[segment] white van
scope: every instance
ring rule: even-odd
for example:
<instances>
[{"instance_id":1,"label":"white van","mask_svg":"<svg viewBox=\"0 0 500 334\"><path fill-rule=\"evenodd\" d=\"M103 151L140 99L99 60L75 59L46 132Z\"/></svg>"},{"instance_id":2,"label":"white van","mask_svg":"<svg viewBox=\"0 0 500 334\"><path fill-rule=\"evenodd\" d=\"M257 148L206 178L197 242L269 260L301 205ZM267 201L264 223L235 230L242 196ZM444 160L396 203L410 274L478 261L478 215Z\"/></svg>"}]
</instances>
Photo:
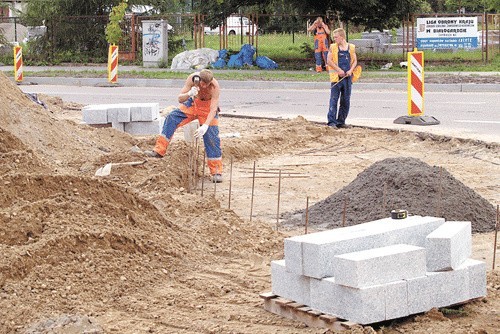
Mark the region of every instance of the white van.
<instances>
[{"instance_id":1,"label":"white van","mask_svg":"<svg viewBox=\"0 0 500 334\"><path fill-rule=\"evenodd\" d=\"M256 25L251 22L247 17L235 15L231 15L226 19L227 31L228 35L248 35L252 33L256 34L258 29ZM220 33L220 26L213 29L209 27L204 27L204 33L211 35Z\"/></svg>"}]
</instances>

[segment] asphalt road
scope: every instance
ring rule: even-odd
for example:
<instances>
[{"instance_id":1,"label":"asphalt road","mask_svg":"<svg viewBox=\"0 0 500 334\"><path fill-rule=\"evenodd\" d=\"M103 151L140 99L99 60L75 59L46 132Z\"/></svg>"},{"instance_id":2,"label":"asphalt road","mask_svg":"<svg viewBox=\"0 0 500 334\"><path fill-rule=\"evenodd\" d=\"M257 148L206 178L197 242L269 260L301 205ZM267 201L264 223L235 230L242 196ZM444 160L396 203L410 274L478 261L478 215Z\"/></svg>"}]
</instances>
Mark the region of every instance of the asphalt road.
<instances>
[{"instance_id":1,"label":"asphalt road","mask_svg":"<svg viewBox=\"0 0 500 334\"><path fill-rule=\"evenodd\" d=\"M500 94L496 92L429 91L425 93L425 115L434 117L440 121L439 125L420 126L416 125L400 125L392 123L396 118L407 115L407 91L399 85L391 88L388 84L380 83L380 89L375 85L368 89L353 89L350 114L347 121L349 124L379 128L388 128L430 132L435 134L466 138L471 138L500 143ZM292 118L300 115L311 121L326 122L326 117L329 99L329 91L328 86L317 88L303 87L291 85L292 88L283 88L278 84L267 83L248 85L238 85L221 81L221 114L242 116ZM174 82L170 87L110 87L51 85L20 85L23 92L38 93L61 97L63 100L86 104L141 102L158 102L161 108L171 105L177 105L176 98L181 85Z\"/></svg>"}]
</instances>

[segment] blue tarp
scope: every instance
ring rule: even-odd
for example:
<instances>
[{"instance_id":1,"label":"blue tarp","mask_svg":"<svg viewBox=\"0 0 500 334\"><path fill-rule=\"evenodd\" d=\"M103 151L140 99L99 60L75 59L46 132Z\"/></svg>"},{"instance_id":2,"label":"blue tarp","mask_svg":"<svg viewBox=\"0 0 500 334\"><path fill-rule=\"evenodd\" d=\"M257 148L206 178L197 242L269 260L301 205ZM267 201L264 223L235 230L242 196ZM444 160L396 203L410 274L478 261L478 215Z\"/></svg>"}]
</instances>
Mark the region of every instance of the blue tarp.
<instances>
[{"instance_id":1,"label":"blue tarp","mask_svg":"<svg viewBox=\"0 0 500 334\"><path fill-rule=\"evenodd\" d=\"M254 64L253 58L255 53L255 47L249 44L243 45L238 54L232 55L230 56L227 62L228 51L225 49L219 50L219 56L217 61L211 64L213 68L217 68L218 69L223 68L227 65L228 68L240 68L244 66L244 65L253 66ZM260 56L255 59L255 63L259 68L264 69L274 69L278 68L278 64L269 58L265 56Z\"/></svg>"},{"instance_id":2,"label":"blue tarp","mask_svg":"<svg viewBox=\"0 0 500 334\"><path fill-rule=\"evenodd\" d=\"M274 69L278 68L278 64L277 63L266 56L258 56L257 58L256 56L255 62L258 67L262 69Z\"/></svg>"}]
</instances>

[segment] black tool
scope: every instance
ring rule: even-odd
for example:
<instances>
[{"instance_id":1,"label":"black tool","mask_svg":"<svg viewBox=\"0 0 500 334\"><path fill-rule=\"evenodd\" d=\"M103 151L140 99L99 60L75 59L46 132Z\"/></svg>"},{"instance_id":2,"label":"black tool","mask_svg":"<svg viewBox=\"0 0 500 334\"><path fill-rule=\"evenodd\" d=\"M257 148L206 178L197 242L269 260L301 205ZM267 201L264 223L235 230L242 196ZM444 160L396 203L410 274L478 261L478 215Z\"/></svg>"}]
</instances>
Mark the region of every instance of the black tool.
<instances>
[{"instance_id":1,"label":"black tool","mask_svg":"<svg viewBox=\"0 0 500 334\"><path fill-rule=\"evenodd\" d=\"M391 218L394 219L403 219L407 218L408 214L407 210L392 210L391 213Z\"/></svg>"}]
</instances>

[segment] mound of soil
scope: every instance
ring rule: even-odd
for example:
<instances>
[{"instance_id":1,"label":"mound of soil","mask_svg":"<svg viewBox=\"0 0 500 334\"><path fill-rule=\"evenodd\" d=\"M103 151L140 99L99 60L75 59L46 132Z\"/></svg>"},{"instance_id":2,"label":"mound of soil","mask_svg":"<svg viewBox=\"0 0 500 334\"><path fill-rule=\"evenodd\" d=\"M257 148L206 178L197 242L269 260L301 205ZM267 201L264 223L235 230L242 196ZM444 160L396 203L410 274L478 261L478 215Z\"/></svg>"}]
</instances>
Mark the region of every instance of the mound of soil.
<instances>
[{"instance_id":1,"label":"mound of soil","mask_svg":"<svg viewBox=\"0 0 500 334\"><path fill-rule=\"evenodd\" d=\"M301 323L279 317L263 310L259 293L270 290L270 261L283 258L283 239L290 235L274 230L271 224L256 218L250 222L239 218L247 215L250 184L247 166L257 160L271 159L293 168L314 168L311 178L294 179L292 196L304 193L326 174L325 168L339 168L327 159L351 166L347 174L338 176L338 180L350 180L367 165L371 154L388 153L372 149L371 142L387 142L407 148L407 143L416 138L411 135L353 129L349 132L335 131L309 123L301 118L287 121L222 120L230 132L241 131L241 138L223 139L225 171L229 166L229 157L235 161L235 175L239 168L240 177L233 179L233 207L227 208L223 192L231 183L225 182L216 186L205 182L205 195L199 193L199 181L203 180L201 158L196 168L191 168L194 155L203 156L203 151L174 138L165 159L147 159L143 165L112 167L111 175L100 178L94 176L96 170L108 162L143 161L142 150L153 148L155 137L134 137L110 128L93 128L80 123L81 113L76 105L67 104L59 99L43 97L47 110L31 100L0 72L0 334L89 332L96 333L325 333L324 329L307 328ZM498 328L497 324L486 323L498 306L498 275L488 275L488 303L469 304L472 315L441 328L430 319L395 330L410 333L449 333L450 329L464 331ZM481 151L483 160L474 160L474 168L464 169L463 176L496 201L498 192L487 180L477 175L492 175L495 170L490 158L498 156L496 148L486 148L475 143L439 143L444 153L459 145L460 153L450 157L454 161ZM297 149L332 147L340 142L361 144L361 161L343 161L342 157L353 159L353 152L328 152L323 156L301 156L307 163L297 165ZM273 205L276 195L274 180L261 177L259 198L254 212L261 211L257 205ZM436 141L423 140L424 148L436 146ZM193 176L198 178L198 187L192 191ZM325 190L340 189L340 184L335 184ZM272 190L269 194L262 192L265 186ZM443 202L446 189L443 182Z\"/></svg>"},{"instance_id":2,"label":"mound of soil","mask_svg":"<svg viewBox=\"0 0 500 334\"><path fill-rule=\"evenodd\" d=\"M454 177L444 168L430 166L421 160L410 157L398 157L385 159L375 163L358 175L350 184L309 208L308 215L308 224L322 226L329 228L354 225L388 217L391 210L403 209L414 215L443 217L448 221L471 221L473 233L493 231L495 227L496 208L473 190L465 185ZM306 213L304 209L290 214L284 225L304 225Z\"/></svg>"}]
</instances>

